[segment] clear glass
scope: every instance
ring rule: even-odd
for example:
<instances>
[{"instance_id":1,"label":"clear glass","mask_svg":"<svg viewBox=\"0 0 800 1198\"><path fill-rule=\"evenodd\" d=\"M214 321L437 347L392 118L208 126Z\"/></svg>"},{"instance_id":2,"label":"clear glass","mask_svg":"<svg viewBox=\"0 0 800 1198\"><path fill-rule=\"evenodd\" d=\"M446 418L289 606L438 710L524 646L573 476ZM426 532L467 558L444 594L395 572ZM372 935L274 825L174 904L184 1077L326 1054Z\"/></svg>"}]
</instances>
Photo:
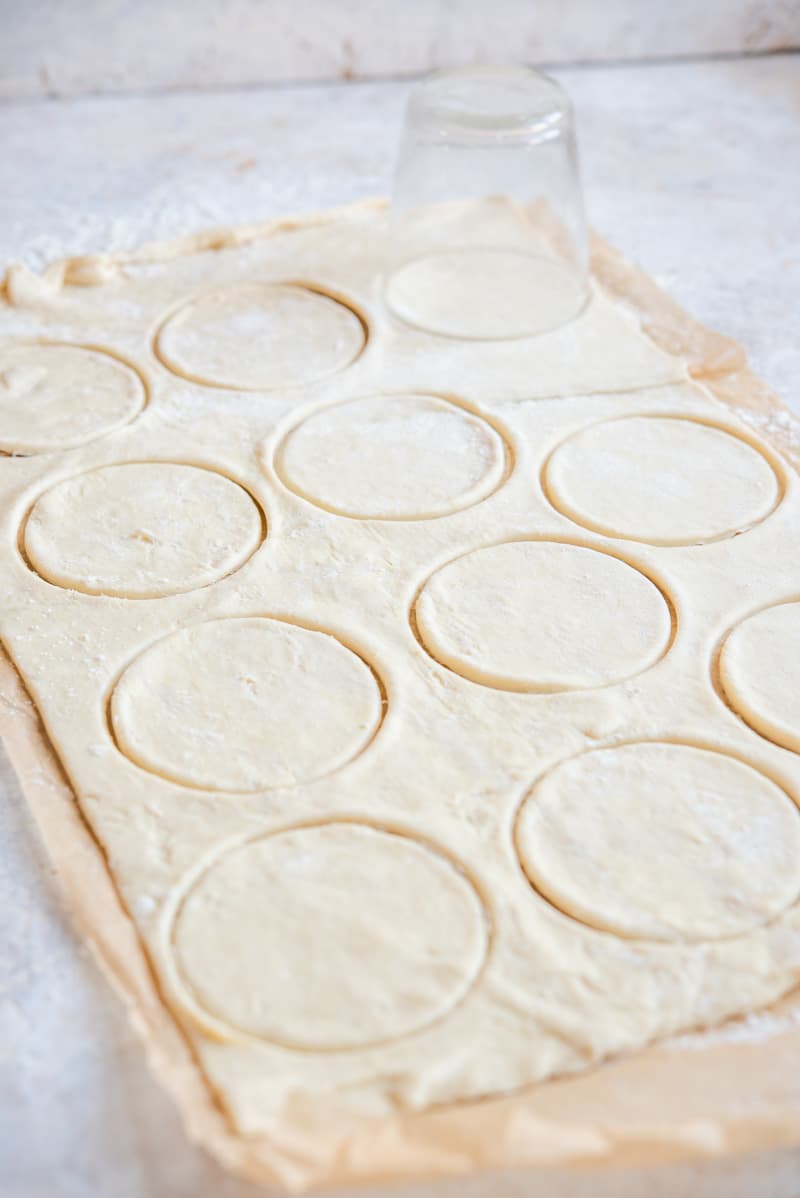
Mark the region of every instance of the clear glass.
<instances>
[{"instance_id":1,"label":"clear glass","mask_svg":"<svg viewBox=\"0 0 800 1198\"><path fill-rule=\"evenodd\" d=\"M571 102L560 86L546 75L525 67L487 66L435 73L413 89L408 104L393 188L387 255L386 300L393 313L406 322L444 336L473 339L502 339L529 336L563 325L578 314L589 298L587 237Z\"/></svg>"}]
</instances>

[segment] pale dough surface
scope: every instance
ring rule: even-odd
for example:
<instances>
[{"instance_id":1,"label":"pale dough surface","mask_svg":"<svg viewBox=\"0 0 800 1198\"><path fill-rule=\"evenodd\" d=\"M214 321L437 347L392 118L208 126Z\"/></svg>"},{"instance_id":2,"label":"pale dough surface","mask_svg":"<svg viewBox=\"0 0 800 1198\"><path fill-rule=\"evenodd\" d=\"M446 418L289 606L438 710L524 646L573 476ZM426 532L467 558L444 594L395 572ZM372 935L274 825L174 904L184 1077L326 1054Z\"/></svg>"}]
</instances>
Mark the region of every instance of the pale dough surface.
<instances>
[{"instance_id":1,"label":"pale dough surface","mask_svg":"<svg viewBox=\"0 0 800 1198\"><path fill-rule=\"evenodd\" d=\"M438 570L422 589L414 610L422 644L436 659L472 681L510 691L562 691L601 687L639 673L666 652L672 624L668 604L653 582L626 562L586 546L562 542L533 540L509 542L470 552Z\"/></svg>"},{"instance_id":2,"label":"pale dough surface","mask_svg":"<svg viewBox=\"0 0 800 1198\"><path fill-rule=\"evenodd\" d=\"M788 602L759 612L746 619L734 629L724 643L720 658L720 674L727 699L742 718L755 729L784 747L795 752L800 751L800 602Z\"/></svg>"},{"instance_id":3,"label":"pale dough surface","mask_svg":"<svg viewBox=\"0 0 800 1198\"><path fill-rule=\"evenodd\" d=\"M245 490L217 472L174 463L135 462L110 465L69 478L46 490L34 503L25 526L23 547L32 566L42 577L58 586L93 594L140 598L156 597L207 585L237 568L255 551L262 539L263 519L259 507Z\"/></svg>"},{"instance_id":4,"label":"pale dough surface","mask_svg":"<svg viewBox=\"0 0 800 1198\"><path fill-rule=\"evenodd\" d=\"M448 514L484 498L501 483L508 458L501 435L484 420L436 396L382 395L362 398L316 412L290 432L276 454L276 467L285 484L320 507L350 517L384 519L424 519Z\"/></svg>"},{"instance_id":5,"label":"pale dough surface","mask_svg":"<svg viewBox=\"0 0 800 1198\"><path fill-rule=\"evenodd\" d=\"M517 844L527 877L560 909L586 923L623 936L699 940L739 935L778 915L798 898L797 860L800 855L800 815L792 799L774 783L738 759L691 745L641 742L587 753L560 765L544 777L525 800L517 830Z\"/></svg>"},{"instance_id":6,"label":"pale dough surface","mask_svg":"<svg viewBox=\"0 0 800 1198\"><path fill-rule=\"evenodd\" d=\"M404 265L391 275L387 285L387 299L396 313L413 325L451 337L480 339L502 339L529 336L532 330L538 332L558 327L574 317L586 301L580 278L543 254L523 253L501 248L445 249L425 255Z\"/></svg>"},{"instance_id":7,"label":"pale dough surface","mask_svg":"<svg viewBox=\"0 0 800 1198\"><path fill-rule=\"evenodd\" d=\"M226 1032L233 1030L289 1046L320 1051L356 1048L405 1035L444 1016L464 994L482 966L488 944L488 926L482 903L466 878L444 858L418 842L358 823L328 823L294 830L243 843L216 860L190 888L177 913L173 929L177 970L204 1017L218 1021ZM426 911L426 920L414 918L418 905Z\"/></svg>"},{"instance_id":8,"label":"pale dough surface","mask_svg":"<svg viewBox=\"0 0 800 1198\"><path fill-rule=\"evenodd\" d=\"M545 477L550 499L560 511L595 531L634 540L667 545L708 541L739 531L766 517L780 498L780 483L768 461L746 441L724 429L693 420L653 416L624 418L594 425L570 437L555 451L546 468Z\"/></svg>"},{"instance_id":9,"label":"pale dough surface","mask_svg":"<svg viewBox=\"0 0 800 1198\"><path fill-rule=\"evenodd\" d=\"M26 454L65 449L106 434L132 420L146 401L145 387L140 377L124 362L106 353L77 345L5 343L0 350L0 452Z\"/></svg>"},{"instance_id":10,"label":"pale dough surface","mask_svg":"<svg viewBox=\"0 0 800 1198\"><path fill-rule=\"evenodd\" d=\"M781 497L775 511L750 530L703 546L628 545L586 530L553 508L539 481L550 453L570 436L599 421L664 412L719 424L768 451L617 303L599 293L573 325L538 339L472 344L434 339L388 318L376 274L383 234L378 218L368 213L266 236L232 236L229 248L99 271L98 287L54 289L16 280L6 328L8 338L63 337L76 327L136 363L155 388L146 415L123 430L54 458L7 458L0 473L4 521L0 552L8 597L0 614L0 633L36 702L154 970L160 990L228 1120L270 1174L307 1182L344 1160L355 1175L360 1167L332 1128L386 1127L391 1160L402 1113L510 1092L687 1029L768 1004L792 987L800 970L800 919L791 894L800 881L792 844L800 776L797 759L751 729L725 705L713 682L716 647L747 615L797 595L800 497L795 476L776 458ZM363 728L349 690L335 715L352 738L331 772L237 794L206 773L200 787L160 772L180 734L164 733L163 757L144 766L122 751L113 724L114 696L148 659L160 669L150 697L169 705L171 688L229 689L223 674L247 669L251 643L159 665L159 652L198 629L243 620L281 622L327 638L366 673ZM18 551L18 535L38 497L62 480L115 464L177 457L237 479L268 515L269 535L241 567L210 585L142 602L57 588L33 571ZM728 836L728 855L685 869L706 907L700 930L675 919L662 940L652 932L679 880L661 864L654 898L634 909L635 873L598 897L612 904L619 935L563 912L527 879L519 851L531 798L562 764L633 741L689 745L700 739L726 766L689 766L674 816L664 799L653 807L670 837ZM359 520L326 511L285 486L274 469L276 449L307 413L394 390L397 394L450 395L503 430L513 466L500 487L471 507L429 520ZM420 642L413 612L429 580L502 544L582 550L587 564L565 590L607 625L624 584L596 587L595 557L640 588L630 632L583 643L595 689L584 689L574 661L555 692L497 688L441 663ZM370 337L359 357L312 388L232 396L219 385L200 387L160 366L151 332L208 286L216 292L251 279L310 279L364 314ZM348 953L346 928L424 965L409 991L391 967L370 972L368 1042L333 1052L291 1046L299 1034L277 986L239 957L249 995L224 981L237 925L269 956L298 948L306 915L324 904L323 878L340 873L360 883L330 896L331 952ZM403 843L409 883L398 880L398 855L385 868L393 889L364 916L376 880L353 876L353 842L322 841L307 850L318 883L293 896L280 875L285 857L269 858L281 837L347 824ZM282 718L311 674L302 652L291 652L274 674L255 675L257 736ZM619 842L598 808L590 817L617 852L640 860L658 834L635 799L642 775L633 769L611 798L642 815ZM479 572L461 590L481 645L505 649L490 600L494 575ZM412 1130L448 1170L424 1129L457 1117L511 1129L513 1105L499 1102L433 1111ZM564 804L556 787L550 874L568 837L581 853L583 799ZM473 1163L517 1159L534 1150L506 1130L486 1140L476 1125ZM319 1045L344 1033L340 988L318 987ZM725 796L743 816L759 811L759 835L743 846L726 821ZM575 874L588 912L598 919L590 853ZM286 918L262 935L263 911L287 893ZM133 706L118 719L141 729L142 687L130 686ZM229 885L242 852L253 904ZM280 746L301 746L309 731L296 723ZM737 906L726 903L730 880L747 875ZM700 820L688 792L713 800ZM527 654L537 635L516 626ZM190 761L206 763L207 744ZM147 745L162 729L145 727ZM305 928L312 945L319 920Z\"/></svg>"},{"instance_id":11,"label":"pale dough surface","mask_svg":"<svg viewBox=\"0 0 800 1198\"><path fill-rule=\"evenodd\" d=\"M257 791L265 788L293 786L335 769L353 756L376 731L383 710L379 688L366 663L329 634L278 620L253 617L212 621L185 628L156 643L128 666L114 688L110 705L111 723L119 748L143 768L190 786L226 791Z\"/></svg>"},{"instance_id":12,"label":"pale dough surface","mask_svg":"<svg viewBox=\"0 0 800 1198\"><path fill-rule=\"evenodd\" d=\"M179 308L166 322L157 337L157 350L164 364L176 373L203 384L232 389L256 390L307 384L345 367L361 352L365 341L363 326L357 315L332 299L307 288L291 284L249 284L199 296Z\"/></svg>"}]
</instances>

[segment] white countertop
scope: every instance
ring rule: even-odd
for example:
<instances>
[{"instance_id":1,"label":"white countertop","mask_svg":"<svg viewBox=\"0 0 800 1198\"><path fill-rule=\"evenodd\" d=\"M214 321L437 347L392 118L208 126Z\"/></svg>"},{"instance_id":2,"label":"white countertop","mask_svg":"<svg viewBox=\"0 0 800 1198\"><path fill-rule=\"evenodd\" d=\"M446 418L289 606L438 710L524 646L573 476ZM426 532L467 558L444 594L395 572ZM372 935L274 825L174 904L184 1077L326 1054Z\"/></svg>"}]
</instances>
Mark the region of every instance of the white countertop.
<instances>
[{"instance_id":1,"label":"white countertop","mask_svg":"<svg viewBox=\"0 0 800 1198\"><path fill-rule=\"evenodd\" d=\"M195 90L291 82L397 77L470 62L518 60L543 63L613 62L756 53L800 47L800 7L797 0L673 0L660 4L636 0L492 0L347 0L202 0L13 0L5 7L0 44L0 98L165 91L176 87Z\"/></svg>"},{"instance_id":2,"label":"white countertop","mask_svg":"<svg viewBox=\"0 0 800 1198\"><path fill-rule=\"evenodd\" d=\"M555 71L576 102L588 207L594 226L656 278L702 322L743 342L755 369L800 413L800 55L765 58L574 68ZM62 254L123 247L212 225L319 208L387 192L407 84L373 83L0 104L0 266L17 259L36 266ZM78 945L63 914L22 796L4 758L0 758L0 910L16 917L0 921L0 1193L3 1198L240 1198L257 1192L226 1177L183 1139L173 1107L149 1078L138 1044L123 1020L118 1003ZM741 1169L728 1181L728 1198L754 1198L753 1176ZM558 1184L526 1192L526 1198L561 1198ZM648 1198L677 1194L648 1187Z\"/></svg>"}]
</instances>

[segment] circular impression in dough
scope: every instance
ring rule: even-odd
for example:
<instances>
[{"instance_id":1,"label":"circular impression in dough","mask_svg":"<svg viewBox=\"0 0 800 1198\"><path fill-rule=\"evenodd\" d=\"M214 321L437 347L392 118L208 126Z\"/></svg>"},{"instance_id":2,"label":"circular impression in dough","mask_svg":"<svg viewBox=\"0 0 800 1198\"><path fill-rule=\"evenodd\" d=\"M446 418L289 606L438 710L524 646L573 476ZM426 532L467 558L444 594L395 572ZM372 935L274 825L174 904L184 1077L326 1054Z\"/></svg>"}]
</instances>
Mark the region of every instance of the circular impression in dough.
<instances>
[{"instance_id":1,"label":"circular impression in dough","mask_svg":"<svg viewBox=\"0 0 800 1198\"><path fill-rule=\"evenodd\" d=\"M476 340L515 339L545 332L569 321L583 308L588 298L583 279L561 261L542 255L501 248L481 247L463 247L442 250L422 256L402 266L390 277L386 291L387 300L394 313L410 325L453 338Z\"/></svg>"},{"instance_id":2,"label":"circular impression in dough","mask_svg":"<svg viewBox=\"0 0 800 1198\"><path fill-rule=\"evenodd\" d=\"M114 464L67 479L46 490L33 505L24 530L24 550L31 565L40 576L58 586L88 593L140 599L169 595L208 585L240 567L263 541L264 523L261 511L245 489L215 471L183 464L147 462Z\"/></svg>"},{"instance_id":3,"label":"circular impression in dough","mask_svg":"<svg viewBox=\"0 0 800 1198\"><path fill-rule=\"evenodd\" d=\"M754 768L726 754L684 744L649 742L591 751L555 766L532 788L520 811L515 834L521 866L534 888L565 914L590 926L625 937L673 941L713 940L742 934L775 917L796 900L800 886L800 812L786 793Z\"/></svg>"},{"instance_id":4,"label":"circular impression in dough","mask_svg":"<svg viewBox=\"0 0 800 1198\"><path fill-rule=\"evenodd\" d=\"M294 428L280 446L275 461L276 470L288 488L322 508L347 517L390 520L411 520L438 517L467 507L489 495L502 481L507 463L503 439L486 421L451 402L429 395L372 395L318 410Z\"/></svg>"},{"instance_id":5,"label":"circular impression in dough","mask_svg":"<svg viewBox=\"0 0 800 1198\"><path fill-rule=\"evenodd\" d=\"M544 486L551 503L562 513L583 526L608 535L662 545L688 545L720 539L757 523L773 511L781 496L781 486L773 468L761 453L745 440L726 429L691 419L667 416L631 416L595 424L569 437L554 451L545 468Z\"/></svg>"},{"instance_id":6,"label":"circular impression in dough","mask_svg":"<svg viewBox=\"0 0 800 1198\"><path fill-rule=\"evenodd\" d=\"M110 353L75 345L47 343L4 344L0 349L0 451L10 454L28 455L73 447L101 436L131 422L146 403L146 388L135 370Z\"/></svg>"},{"instance_id":7,"label":"circular impression in dough","mask_svg":"<svg viewBox=\"0 0 800 1198\"><path fill-rule=\"evenodd\" d=\"M487 923L481 901L464 874L436 850L406 836L357 823L335 822L286 830L228 849L193 883L176 913L172 937L175 965L182 982L200 1009L235 1031L297 1048L322 1050L360 1048L412 1033L442 1017L462 999L482 968L487 950Z\"/></svg>"},{"instance_id":8,"label":"circular impression in dough","mask_svg":"<svg viewBox=\"0 0 800 1198\"><path fill-rule=\"evenodd\" d=\"M724 694L732 708L757 732L781 746L800 753L800 602L791 602L770 607L746 619L732 630L724 643L719 661L720 677Z\"/></svg>"},{"instance_id":9,"label":"circular impression in dough","mask_svg":"<svg viewBox=\"0 0 800 1198\"><path fill-rule=\"evenodd\" d=\"M119 748L138 765L177 783L204 789L247 792L299 785L331 772L356 756L372 738L383 716L382 695L374 674L364 661L332 635L272 617L222 618L185 628L152 645L125 670L113 692L110 708L111 724Z\"/></svg>"},{"instance_id":10,"label":"circular impression in dough","mask_svg":"<svg viewBox=\"0 0 800 1198\"><path fill-rule=\"evenodd\" d=\"M231 287L205 294L185 303L165 321L156 338L156 353L169 370L194 382L213 387L246 390L265 390L313 383L348 366L358 357L367 342L363 322L350 307L326 295L299 284L262 282Z\"/></svg>"},{"instance_id":11,"label":"circular impression in dough","mask_svg":"<svg viewBox=\"0 0 800 1198\"><path fill-rule=\"evenodd\" d=\"M614 555L566 542L525 540L505 543L467 553L437 570L423 587L414 606L417 630L424 648L442 664L470 680L503 690L527 692L597 688L621 681L649 668L667 651L673 634L670 607L658 587L644 574Z\"/></svg>"}]
</instances>

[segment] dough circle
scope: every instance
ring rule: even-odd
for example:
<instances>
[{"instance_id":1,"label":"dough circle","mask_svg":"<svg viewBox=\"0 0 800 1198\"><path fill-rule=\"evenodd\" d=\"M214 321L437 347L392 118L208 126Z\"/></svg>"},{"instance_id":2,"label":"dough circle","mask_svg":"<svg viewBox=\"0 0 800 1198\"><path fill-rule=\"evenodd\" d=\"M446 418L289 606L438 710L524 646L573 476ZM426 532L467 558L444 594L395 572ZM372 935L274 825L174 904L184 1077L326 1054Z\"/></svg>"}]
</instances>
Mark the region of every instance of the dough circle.
<instances>
[{"instance_id":1,"label":"dough circle","mask_svg":"<svg viewBox=\"0 0 800 1198\"><path fill-rule=\"evenodd\" d=\"M450 402L432 395L376 395L343 402L310 415L289 433L276 454L275 467L286 486L319 507L349 517L391 520L409 520L436 517L465 508L490 494L501 483L505 469L505 446L499 434L484 420Z\"/></svg>"},{"instance_id":2,"label":"dough circle","mask_svg":"<svg viewBox=\"0 0 800 1198\"><path fill-rule=\"evenodd\" d=\"M724 753L678 743L644 742L591 751L557 765L535 785L523 803L515 832L521 866L534 887L557 908L582 923L625 937L672 941L714 940L743 934L771 919L795 901L800 887L800 812L785 792L756 769Z\"/></svg>"},{"instance_id":3,"label":"dough circle","mask_svg":"<svg viewBox=\"0 0 800 1198\"><path fill-rule=\"evenodd\" d=\"M630 416L595 424L570 436L554 451L545 468L544 485L550 501L560 512L585 527L612 536L661 545L683 545L717 540L757 523L773 510L781 497L781 486L772 465L748 441L720 427L695 420L668 416Z\"/></svg>"},{"instance_id":4,"label":"dough circle","mask_svg":"<svg viewBox=\"0 0 800 1198\"><path fill-rule=\"evenodd\" d=\"M299 284L261 282L225 288L205 294L186 302L163 323L156 340L156 352L167 369L203 386L242 390L266 390L312 383L347 367L361 354L366 341L364 327L357 314L343 303Z\"/></svg>"},{"instance_id":5,"label":"dough circle","mask_svg":"<svg viewBox=\"0 0 800 1198\"><path fill-rule=\"evenodd\" d=\"M301 1049L355 1049L409 1034L442 1017L461 1000L480 971L487 951L487 925L481 901L470 882L450 861L422 842L361 823L335 822L291 829L242 844L222 854L192 885L177 911L171 940L178 974L201 1010L235 1031Z\"/></svg>"},{"instance_id":6,"label":"dough circle","mask_svg":"<svg viewBox=\"0 0 800 1198\"><path fill-rule=\"evenodd\" d=\"M355 757L374 735L382 718L382 695L373 673L361 658L332 635L271 617L244 617L213 620L179 630L146 649L123 673L113 692L110 708L111 723L119 749L141 767L178 783L202 789L244 792L302 784L328 773Z\"/></svg>"},{"instance_id":7,"label":"dough circle","mask_svg":"<svg viewBox=\"0 0 800 1198\"><path fill-rule=\"evenodd\" d=\"M719 661L721 683L727 700L745 722L762 735L789 750L800 753L800 602L790 602L767 608L746 619L732 630L724 643Z\"/></svg>"},{"instance_id":8,"label":"dough circle","mask_svg":"<svg viewBox=\"0 0 800 1198\"><path fill-rule=\"evenodd\" d=\"M185 464L146 462L109 465L59 482L42 494L32 507L24 531L24 548L31 566L42 577L55 585L95 595L108 595L138 599L170 595L208 585L240 567L263 540L263 516L248 491L215 471Z\"/></svg>"},{"instance_id":9,"label":"dough circle","mask_svg":"<svg viewBox=\"0 0 800 1198\"><path fill-rule=\"evenodd\" d=\"M527 540L507 542L467 553L440 568L422 588L415 605L416 628L424 648L442 664L473 681L504 690L528 692L597 688L621 681L646 670L666 652L672 636L670 607L657 586L631 565L607 553L566 542Z\"/></svg>"},{"instance_id":10,"label":"dough circle","mask_svg":"<svg viewBox=\"0 0 800 1198\"><path fill-rule=\"evenodd\" d=\"M95 439L129 423L146 403L146 391L143 381L134 369L109 353L76 345L48 343L5 344L0 350L0 451L10 454L28 455L69 448Z\"/></svg>"},{"instance_id":11,"label":"dough circle","mask_svg":"<svg viewBox=\"0 0 800 1198\"><path fill-rule=\"evenodd\" d=\"M486 340L515 339L546 331L564 324L578 314L588 297L580 276L555 259L540 254L522 253L514 250L478 247L444 250L421 257L402 266L389 278L386 299L396 315L410 325L453 338Z\"/></svg>"}]
</instances>

